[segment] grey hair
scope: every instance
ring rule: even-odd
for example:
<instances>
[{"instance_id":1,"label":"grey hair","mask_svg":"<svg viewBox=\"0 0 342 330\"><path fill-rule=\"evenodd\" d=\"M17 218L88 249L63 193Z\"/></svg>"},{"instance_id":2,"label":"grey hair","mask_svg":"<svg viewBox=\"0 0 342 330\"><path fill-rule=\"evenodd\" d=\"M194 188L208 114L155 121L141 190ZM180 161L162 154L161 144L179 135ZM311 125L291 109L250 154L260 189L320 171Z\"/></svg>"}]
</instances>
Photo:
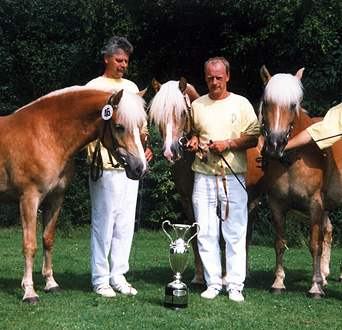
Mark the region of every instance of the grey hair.
<instances>
[{"instance_id":1,"label":"grey hair","mask_svg":"<svg viewBox=\"0 0 342 330\"><path fill-rule=\"evenodd\" d=\"M122 51L126 53L129 57L131 55L133 51L133 47L129 41L124 37L115 36L111 38L104 44L104 45L101 51L102 56L106 55L110 57L112 57L116 54Z\"/></svg>"},{"instance_id":2,"label":"grey hair","mask_svg":"<svg viewBox=\"0 0 342 330\"><path fill-rule=\"evenodd\" d=\"M228 61L223 57L212 57L214 58L210 58L205 62L204 67L204 72L205 72L208 65L212 63L213 64L214 64L221 61L224 65L226 70L227 75L230 71L230 65Z\"/></svg>"}]
</instances>

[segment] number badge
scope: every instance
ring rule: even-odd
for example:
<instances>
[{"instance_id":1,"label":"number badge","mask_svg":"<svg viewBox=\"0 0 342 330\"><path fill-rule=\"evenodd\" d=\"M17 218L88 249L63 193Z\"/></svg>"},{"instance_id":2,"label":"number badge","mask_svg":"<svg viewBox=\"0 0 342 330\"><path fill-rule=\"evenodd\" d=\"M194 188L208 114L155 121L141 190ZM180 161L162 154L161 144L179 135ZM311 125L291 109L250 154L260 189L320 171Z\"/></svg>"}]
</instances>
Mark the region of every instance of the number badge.
<instances>
[{"instance_id":1,"label":"number badge","mask_svg":"<svg viewBox=\"0 0 342 330\"><path fill-rule=\"evenodd\" d=\"M104 120L108 120L112 117L113 113L113 107L111 105L107 104L102 110L102 117Z\"/></svg>"}]
</instances>

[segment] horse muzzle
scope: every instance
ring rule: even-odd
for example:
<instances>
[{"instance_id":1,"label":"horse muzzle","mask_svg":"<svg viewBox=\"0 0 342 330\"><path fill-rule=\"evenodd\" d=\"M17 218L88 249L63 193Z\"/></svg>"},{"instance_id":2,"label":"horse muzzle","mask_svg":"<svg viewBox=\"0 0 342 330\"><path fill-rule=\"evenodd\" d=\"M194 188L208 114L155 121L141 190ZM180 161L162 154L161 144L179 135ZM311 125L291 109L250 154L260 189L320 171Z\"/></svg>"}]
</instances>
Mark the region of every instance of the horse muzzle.
<instances>
[{"instance_id":1,"label":"horse muzzle","mask_svg":"<svg viewBox=\"0 0 342 330\"><path fill-rule=\"evenodd\" d=\"M124 167L126 174L129 179L135 180L139 180L143 178L147 173L149 168L148 164L146 160L141 158L139 154L135 154L128 152L123 152L117 151L117 155L119 163Z\"/></svg>"},{"instance_id":2,"label":"horse muzzle","mask_svg":"<svg viewBox=\"0 0 342 330\"><path fill-rule=\"evenodd\" d=\"M287 136L287 134L276 134L270 133L267 137L264 142L268 152L269 157L273 159L278 159L282 157L283 156L285 147L288 141Z\"/></svg>"},{"instance_id":3,"label":"horse muzzle","mask_svg":"<svg viewBox=\"0 0 342 330\"><path fill-rule=\"evenodd\" d=\"M163 154L169 163L173 165L176 161L180 160L183 156L183 151L178 142L179 141L174 140L169 148L164 145L163 150Z\"/></svg>"}]
</instances>

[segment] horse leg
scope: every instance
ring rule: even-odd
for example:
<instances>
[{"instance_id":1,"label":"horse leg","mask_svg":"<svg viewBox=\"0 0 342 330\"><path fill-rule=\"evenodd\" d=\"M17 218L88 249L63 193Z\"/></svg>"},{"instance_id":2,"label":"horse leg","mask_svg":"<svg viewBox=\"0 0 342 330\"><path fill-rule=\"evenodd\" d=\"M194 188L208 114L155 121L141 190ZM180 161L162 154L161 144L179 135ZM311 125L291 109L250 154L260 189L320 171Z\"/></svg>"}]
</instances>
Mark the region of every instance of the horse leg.
<instances>
[{"instance_id":1,"label":"horse leg","mask_svg":"<svg viewBox=\"0 0 342 330\"><path fill-rule=\"evenodd\" d=\"M52 258L53 248L55 240L55 227L56 223L62 204L64 198L64 194L60 196L56 198L52 197L48 200L45 200L43 206L43 211L42 215L43 221L43 261L42 274L46 282L46 285L44 289L45 293L63 293L54 279L52 267Z\"/></svg>"},{"instance_id":2,"label":"horse leg","mask_svg":"<svg viewBox=\"0 0 342 330\"><path fill-rule=\"evenodd\" d=\"M270 291L271 293L280 294L284 293L287 290L284 284L285 274L283 267L283 256L285 249L285 244L287 243L285 233L285 229L286 213L284 210L278 209L276 207L272 207L271 199L269 199L269 203L272 216L273 214L273 220L276 232L274 240L274 247L276 255L276 265L275 280L271 287ZM275 202L275 206L278 204Z\"/></svg>"},{"instance_id":3,"label":"horse leg","mask_svg":"<svg viewBox=\"0 0 342 330\"><path fill-rule=\"evenodd\" d=\"M226 278L227 274L226 267L226 246L225 241L221 232L220 236L220 240L219 242L221 253L221 258L222 276L222 285L224 289L226 286Z\"/></svg>"},{"instance_id":4,"label":"horse leg","mask_svg":"<svg viewBox=\"0 0 342 330\"><path fill-rule=\"evenodd\" d=\"M248 261L249 248L250 242L252 238L253 226L258 216L258 208L257 206L260 200L261 196L260 194L259 196L249 203L248 212L247 235L246 233L246 280L247 280L251 279L249 262Z\"/></svg>"},{"instance_id":5,"label":"horse leg","mask_svg":"<svg viewBox=\"0 0 342 330\"><path fill-rule=\"evenodd\" d=\"M22 225L23 235L23 251L25 262L24 275L21 284L21 286L25 293L22 301L32 304L36 304L39 303L39 298L34 289L34 285L32 276L33 266L33 262L35 254L37 250L36 231L36 219L38 207L38 198L33 199L33 198L23 196L20 200L20 213Z\"/></svg>"},{"instance_id":6,"label":"horse leg","mask_svg":"<svg viewBox=\"0 0 342 330\"><path fill-rule=\"evenodd\" d=\"M323 286L327 285L327 281L326 279L330 274L330 270L329 266L330 260L331 245L332 239L332 226L329 218L327 212L325 212L325 220L323 245L320 268L323 279Z\"/></svg>"},{"instance_id":7,"label":"horse leg","mask_svg":"<svg viewBox=\"0 0 342 330\"><path fill-rule=\"evenodd\" d=\"M204 270L202 262L199 254L197 240L197 236L196 236L191 240L191 244L193 249L194 254L195 270L194 278L192 280L190 284L193 287L200 287L204 285L205 285L204 274ZM192 200L188 197L184 196L182 196L182 204L184 211L186 215L187 222L190 226L191 225L195 222L195 217L194 217ZM196 228L191 228L191 235L195 235Z\"/></svg>"},{"instance_id":8,"label":"horse leg","mask_svg":"<svg viewBox=\"0 0 342 330\"><path fill-rule=\"evenodd\" d=\"M172 167L172 177L175 184L177 190L180 195L182 205L186 218L187 224L192 225L195 221L195 217L193 209L192 196L194 180L194 173L191 169L191 165L193 161L194 155L187 153L184 162L176 162ZM191 282L190 286L195 287L193 288L205 286L204 274L204 270L202 262L199 254L197 240L197 236L195 236L191 242L194 254L195 264L195 273L194 277ZM196 228L191 228L191 234L194 235Z\"/></svg>"},{"instance_id":9,"label":"horse leg","mask_svg":"<svg viewBox=\"0 0 342 330\"><path fill-rule=\"evenodd\" d=\"M311 236L309 246L310 252L312 256L313 260L313 274L314 272L311 288L308 293L308 297L311 298L317 299L321 298L325 295L322 289L323 282L323 278L321 274L320 268L320 264L322 253L323 235L323 231L324 227L323 224L325 217L324 211L321 207L321 205L317 205L314 209L311 215L311 219L312 223L311 228Z\"/></svg>"}]
</instances>

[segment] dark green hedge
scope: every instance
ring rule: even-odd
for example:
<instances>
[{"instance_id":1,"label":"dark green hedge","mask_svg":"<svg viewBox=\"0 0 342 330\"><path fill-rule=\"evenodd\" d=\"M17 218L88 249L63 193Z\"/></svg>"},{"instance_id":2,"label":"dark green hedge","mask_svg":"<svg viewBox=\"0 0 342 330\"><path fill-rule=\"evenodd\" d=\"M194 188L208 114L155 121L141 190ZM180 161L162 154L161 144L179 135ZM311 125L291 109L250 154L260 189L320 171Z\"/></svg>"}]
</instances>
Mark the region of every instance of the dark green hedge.
<instances>
[{"instance_id":1,"label":"dark green hedge","mask_svg":"<svg viewBox=\"0 0 342 330\"><path fill-rule=\"evenodd\" d=\"M342 80L341 76L342 60L341 35L342 2L332 0L313 1L263 0L250 1L174 0L122 0L2 0L0 10L0 114L5 115L41 96L51 91L73 85L81 85L103 72L102 60L99 53L104 41L113 35L122 35L127 37L135 47L127 77L136 82L141 89L149 86L153 77L162 82L172 79L177 80L183 75L202 94L207 91L203 75L203 64L211 56L224 55L231 63L231 78L228 89L245 96L256 106L262 92L262 83L258 71L264 63L271 74L282 72L294 73L302 67L306 68L303 79L305 94L302 105L314 116L323 115L332 105L341 102ZM155 128L151 127L151 138L156 156L151 165L151 171L144 180L141 192L143 197L140 217L142 226L157 227L163 219L182 221L184 217L170 174L170 168L161 157L161 141ZM88 171L83 153L76 158L77 172L73 183L68 191L58 225L70 232L73 226L90 224L90 205L88 187ZM0 205L0 226L7 226L18 222L17 206ZM145 97L148 102L154 94L150 87Z\"/></svg>"}]
</instances>

